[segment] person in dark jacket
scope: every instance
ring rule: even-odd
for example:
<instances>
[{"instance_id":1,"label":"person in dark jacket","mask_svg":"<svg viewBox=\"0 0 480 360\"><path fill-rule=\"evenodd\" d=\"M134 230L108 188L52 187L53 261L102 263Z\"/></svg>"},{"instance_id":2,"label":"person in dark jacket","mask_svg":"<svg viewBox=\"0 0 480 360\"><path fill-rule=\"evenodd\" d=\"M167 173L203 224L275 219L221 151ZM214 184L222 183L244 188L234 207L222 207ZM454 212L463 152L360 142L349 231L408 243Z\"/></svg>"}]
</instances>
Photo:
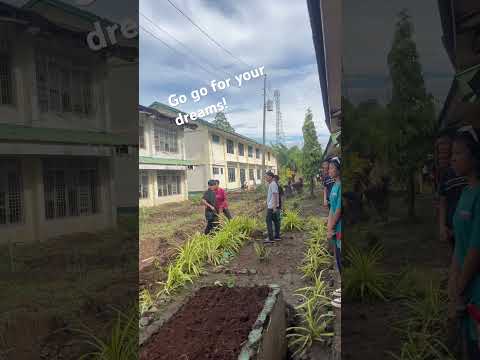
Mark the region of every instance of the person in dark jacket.
<instances>
[{"instance_id":1,"label":"person in dark jacket","mask_svg":"<svg viewBox=\"0 0 480 360\"><path fill-rule=\"evenodd\" d=\"M204 233L208 234L218 226L218 208L216 202L216 196L215 189L217 184L215 180L208 180L208 190L204 194L202 198L202 202L205 206L205 216L207 223Z\"/></svg>"}]
</instances>

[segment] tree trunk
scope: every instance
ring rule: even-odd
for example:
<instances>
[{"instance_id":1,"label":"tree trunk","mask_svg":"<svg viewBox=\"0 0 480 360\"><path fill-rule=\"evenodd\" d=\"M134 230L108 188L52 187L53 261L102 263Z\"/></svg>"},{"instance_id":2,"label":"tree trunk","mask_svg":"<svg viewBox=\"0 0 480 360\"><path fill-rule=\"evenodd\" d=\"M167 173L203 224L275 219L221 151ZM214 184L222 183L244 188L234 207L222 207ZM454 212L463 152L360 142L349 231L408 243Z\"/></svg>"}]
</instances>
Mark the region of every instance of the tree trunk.
<instances>
[{"instance_id":1,"label":"tree trunk","mask_svg":"<svg viewBox=\"0 0 480 360\"><path fill-rule=\"evenodd\" d=\"M415 216L415 195L416 191L415 186L415 175L413 174L409 174L408 179L408 183L407 190L408 192L407 197L408 213L408 217L410 218L414 218Z\"/></svg>"}]
</instances>

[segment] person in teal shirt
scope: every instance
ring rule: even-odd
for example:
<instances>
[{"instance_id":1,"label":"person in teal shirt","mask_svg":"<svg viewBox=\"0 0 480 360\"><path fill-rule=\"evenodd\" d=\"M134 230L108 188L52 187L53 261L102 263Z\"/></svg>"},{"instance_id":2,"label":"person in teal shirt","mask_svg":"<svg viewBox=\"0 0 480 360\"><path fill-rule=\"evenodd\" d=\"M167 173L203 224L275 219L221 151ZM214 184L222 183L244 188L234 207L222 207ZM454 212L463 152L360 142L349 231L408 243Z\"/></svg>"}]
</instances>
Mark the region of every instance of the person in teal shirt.
<instances>
[{"instance_id":1,"label":"person in teal shirt","mask_svg":"<svg viewBox=\"0 0 480 360\"><path fill-rule=\"evenodd\" d=\"M341 236L342 232L341 215L342 206L341 201L341 192L340 169L340 159L337 157L330 159L329 170L329 176L336 181L335 182L330 192L330 209L327 226L328 238L333 239L336 250L336 252L340 253L341 247ZM339 263L340 256L337 260L338 267L340 270L340 261Z\"/></svg>"},{"instance_id":2,"label":"person in teal shirt","mask_svg":"<svg viewBox=\"0 0 480 360\"><path fill-rule=\"evenodd\" d=\"M333 247L338 271L341 272L341 249L342 227L341 221L342 209L342 204L341 200L342 196L341 192L340 169L341 165L339 157L335 157L330 160L329 167L329 176L336 181L335 182L331 189L329 197L330 209L327 224L327 237L331 240ZM332 302L332 307L341 308L341 289L336 289L333 294L336 298Z\"/></svg>"},{"instance_id":3,"label":"person in teal shirt","mask_svg":"<svg viewBox=\"0 0 480 360\"><path fill-rule=\"evenodd\" d=\"M452 165L457 175L466 177L469 183L463 190L457 205L453 220L453 228L455 239L455 246L453 258L454 272L458 274L456 291L458 300L458 308L463 314L463 326L466 336L466 343L470 359L480 359L479 337L480 324L465 312L466 305L480 308L480 179L480 145L474 133L462 132L457 135L454 141L452 151Z\"/></svg>"}]
</instances>

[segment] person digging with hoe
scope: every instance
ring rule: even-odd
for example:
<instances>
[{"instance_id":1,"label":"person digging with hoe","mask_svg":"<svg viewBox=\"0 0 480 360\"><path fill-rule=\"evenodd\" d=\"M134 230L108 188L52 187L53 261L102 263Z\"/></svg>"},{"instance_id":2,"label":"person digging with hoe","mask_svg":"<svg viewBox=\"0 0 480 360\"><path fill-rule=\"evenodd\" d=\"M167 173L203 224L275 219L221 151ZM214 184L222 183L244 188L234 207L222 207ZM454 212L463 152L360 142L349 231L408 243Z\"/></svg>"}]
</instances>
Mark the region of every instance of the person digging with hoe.
<instances>
[{"instance_id":1,"label":"person digging with hoe","mask_svg":"<svg viewBox=\"0 0 480 360\"><path fill-rule=\"evenodd\" d=\"M205 216L207 223L204 233L208 234L218 226L218 209L216 203L216 196L215 189L217 185L216 180L208 180L208 190L204 194L202 198L202 202L205 207Z\"/></svg>"},{"instance_id":2,"label":"person digging with hoe","mask_svg":"<svg viewBox=\"0 0 480 360\"><path fill-rule=\"evenodd\" d=\"M281 240L280 235L280 218L278 212L280 211L279 206L280 206L279 199L279 191L277 183L274 180L274 176L273 172L269 171L266 174L266 181L268 185L267 200L267 212L266 219L268 234L268 238L263 242L267 244L271 244L275 242Z\"/></svg>"},{"instance_id":3,"label":"person digging with hoe","mask_svg":"<svg viewBox=\"0 0 480 360\"><path fill-rule=\"evenodd\" d=\"M219 186L220 182L219 180L215 180L216 184L214 191L215 191L216 197L216 202L219 214L223 213L230 220L232 217L228 207L227 196L225 190Z\"/></svg>"}]
</instances>

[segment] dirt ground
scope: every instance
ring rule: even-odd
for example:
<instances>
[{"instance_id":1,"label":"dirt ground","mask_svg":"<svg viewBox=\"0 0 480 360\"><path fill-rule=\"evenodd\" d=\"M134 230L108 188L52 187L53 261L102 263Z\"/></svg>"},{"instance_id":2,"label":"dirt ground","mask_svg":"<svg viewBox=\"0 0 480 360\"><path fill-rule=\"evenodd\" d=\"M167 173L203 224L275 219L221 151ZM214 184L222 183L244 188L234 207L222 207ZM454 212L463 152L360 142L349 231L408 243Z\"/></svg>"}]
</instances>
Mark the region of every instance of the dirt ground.
<instances>
[{"instance_id":1,"label":"dirt ground","mask_svg":"<svg viewBox=\"0 0 480 360\"><path fill-rule=\"evenodd\" d=\"M427 279L438 279L446 281L450 252L448 244L439 241L436 228L435 210L433 204L433 195L418 195L417 202L417 218L414 222L406 220L406 206L399 197L393 199L390 211L391 217L390 221L384 224L376 222L365 223L345 233L344 242L351 241L361 246L367 246L367 243L362 243L360 233L367 231L376 234L384 248L384 254L381 266L383 271L390 274L397 274L404 269L415 269ZM342 332L343 336L342 351L342 359L387 359L392 357L387 352L398 354L403 341L394 330L392 325L398 321L409 316L402 300L392 299L386 302L379 301L372 303L366 304L344 300L342 306Z\"/></svg>"},{"instance_id":2,"label":"dirt ground","mask_svg":"<svg viewBox=\"0 0 480 360\"><path fill-rule=\"evenodd\" d=\"M257 259L254 248L255 241L262 241L264 236L249 240L239 253L229 264L222 268L207 268L207 274L196 280L194 285L178 293L171 302L158 305L158 310L154 315L154 319L163 319L167 318L176 311L187 296L193 291L204 286L210 286L218 281L223 284L233 284L237 286L247 286L276 284L280 285L291 314L293 307L299 304L298 297L294 296L295 291L307 285L298 269L302 261L306 247L305 242L307 234L302 232L291 232L282 235L283 240L279 243L271 246L271 253L267 262L262 262ZM287 201L287 207L298 206L302 217L306 218L312 215L325 217L328 213L321 205L321 198L317 196L314 200L307 197L297 197ZM331 351L329 345L313 346L313 353L307 358L312 359L330 359ZM263 218L263 212L259 215ZM250 200L246 201L251 204Z\"/></svg>"},{"instance_id":3,"label":"dirt ground","mask_svg":"<svg viewBox=\"0 0 480 360\"><path fill-rule=\"evenodd\" d=\"M203 231L205 226L204 213L204 206L201 206L198 199L194 201L189 200L177 203L166 204L158 207L141 209L140 214L140 232L139 265L140 270L144 278L149 278L153 280L148 274L152 267L157 268L165 265L175 254L175 248L183 243L191 235L198 231ZM245 214L255 214L262 210L260 201L261 195L253 192L246 192L240 193L228 193L229 206L230 210L233 215Z\"/></svg>"},{"instance_id":4,"label":"dirt ground","mask_svg":"<svg viewBox=\"0 0 480 360\"><path fill-rule=\"evenodd\" d=\"M140 360L165 360L187 358L193 360L205 359L208 353L208 359L215 360L236 360L246 339L259 315L270 290L268 287L238 287L232 288L211 286L202 288L149 340L140 353Z\"/></svg>"},{"instance_id":5,"label":"dirt ground","mask_svg":"<svg viewBox=\"0 0 480 360\"><path fill-rule=\"evenodd\" d=\"M105 328L114 319L112 305L119 309L123 309L129 306L126 301L137 297L138 275L136 255L138 250L136 217L121 217L119 229L93 234L79 234L66 236L46 242L21 245L10 251L6 248L0 248L0 360L76 359L89 349L76 331L84 326L91 328L95 334L103 336Z\"/></svg>"}]
</instances>

